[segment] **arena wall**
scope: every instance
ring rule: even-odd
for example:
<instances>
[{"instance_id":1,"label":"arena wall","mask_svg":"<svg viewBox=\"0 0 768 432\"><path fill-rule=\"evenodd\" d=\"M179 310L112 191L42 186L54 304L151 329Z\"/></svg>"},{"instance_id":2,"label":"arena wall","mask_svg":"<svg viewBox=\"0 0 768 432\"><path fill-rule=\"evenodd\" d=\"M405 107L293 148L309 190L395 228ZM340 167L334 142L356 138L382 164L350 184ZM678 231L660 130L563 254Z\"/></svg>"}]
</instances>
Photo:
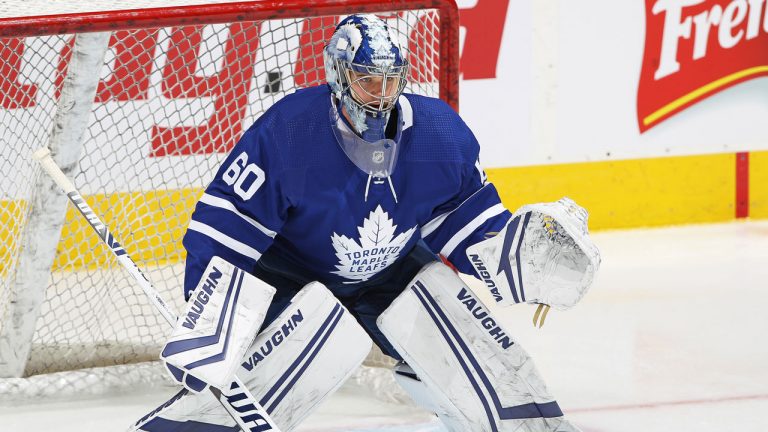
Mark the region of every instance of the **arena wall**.
<instances>
[{"instance_id":1,"label":"arena wall","mask_svg":"<svg viewBox=\"0 0 768 432\"><path fill-rule=\"evenodd\" d=\"M506 14L495 70L467 64L469 50L474 50L472 32L485 32L481 19L466 22L461 70L482 70L485 74L465 74L461 83L461 113L482 144L481 162L488 168L489 178L500 185L505 203L510 209L531 201L551 200L567 194L590 208L592 229L605 229L725 221L739 217L768 218L768 127L764 126L768 113L768 24L765 2L730 0L701 0L677 12L670 5L684 3L661 0L622 2L599 0L571 2L503 1L462 1L462 25L468 13L490 17L501 12ZM710 29L704 57L694 59L695 24L689 38L679 37L675 55L681 70L654 81L662 56L664 31L704 13L708 16L724 15L731 18ZM728 64L731 69L719 70L721 64ZM656 117L657 121L646 124L642 121Z\"/></svg>"}]
</instances>

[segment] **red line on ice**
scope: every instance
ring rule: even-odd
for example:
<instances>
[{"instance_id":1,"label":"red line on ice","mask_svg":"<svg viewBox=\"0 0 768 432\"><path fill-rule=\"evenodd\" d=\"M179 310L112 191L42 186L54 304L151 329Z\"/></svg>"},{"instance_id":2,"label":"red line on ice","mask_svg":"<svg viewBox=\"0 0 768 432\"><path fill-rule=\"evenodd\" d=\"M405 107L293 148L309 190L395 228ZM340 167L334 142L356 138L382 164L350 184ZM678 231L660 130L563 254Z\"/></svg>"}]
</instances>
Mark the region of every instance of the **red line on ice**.
<instances>
[{"instance_id":1,"label":"red line on ice","mask_svg":"<svg viewBox=\"0 0 768 432\"><path fill-rule=\"evenodd\" d=\"M760 394L758 395L750 395L726 397L702 399L683 400L677 401L649 402L645 403L623 405L605 406L589 407L569 409L565 410L567 414L585 412L608 411L633 410L642 409L662 408L671 406L690 405L712 404L732 402L742 401L761 400L768 399L768 394Z\"/></svg>"}]
</instances>

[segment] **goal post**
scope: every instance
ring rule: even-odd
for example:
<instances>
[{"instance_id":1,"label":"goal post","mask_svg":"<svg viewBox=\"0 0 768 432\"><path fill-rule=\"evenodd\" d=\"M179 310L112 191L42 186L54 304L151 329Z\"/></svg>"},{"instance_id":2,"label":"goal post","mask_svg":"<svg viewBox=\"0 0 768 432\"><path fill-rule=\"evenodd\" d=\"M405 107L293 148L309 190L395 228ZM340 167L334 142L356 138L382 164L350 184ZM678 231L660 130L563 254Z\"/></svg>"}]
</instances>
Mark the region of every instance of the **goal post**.
<instances>
[{"instance_id":1,"label":"goal post","mask_svg":"<svg viewBox=\"0 0 768 432\"><path fill-rule=\"evenodd\" d=\"M194 205L220 163L246 128L276 101L297 89L325 82L321 49L341 16L353 13L375 13L387 20L412 65L407 91L442 98L458 109L458 11L454 0L399 1L395 0L297 0L283 1L169 0L83 1L59 6L36 0L10 0L0 4L0 168L4 175L0 180L0 377L25 377L36 388L23 390L28 396L68 381L59 379L53 384L38 377L56 372L116 366L125 377L124 365L155 360L166 336L162 320L109 253L66 204L66 199L40 172L30 157L34 150L46 144L91 206L109 224L119 228L127 249L165 297L181 308L184 252L180 243Z\"/></svg>"},{"instance_id":2,"label":"goal post","mask_svg":"<svg viewBox=\"0 0 768 432\"><path fill-rule=\"evenodd\" d=\"M28 211L27 227L19 239L21 244L14 275L9 275L9 295L13 298L4 324L0 325L0 377L20 377L23 373L31 346L35 327L42 303L64 221L67 201L47 176L37 176L32 188L33 194L27 205ZM85 99L92 100L96 92L99 77L89 72L99 69L103 61L109 34L101 32L77 35L73 52L86 54L74 56L69 65L70 72L65 78L47 145L56 157L56 162L69 174L76 168L80 153L82 140L87 128L91 105L80 103Z\"/></svg>"}]
</instances>

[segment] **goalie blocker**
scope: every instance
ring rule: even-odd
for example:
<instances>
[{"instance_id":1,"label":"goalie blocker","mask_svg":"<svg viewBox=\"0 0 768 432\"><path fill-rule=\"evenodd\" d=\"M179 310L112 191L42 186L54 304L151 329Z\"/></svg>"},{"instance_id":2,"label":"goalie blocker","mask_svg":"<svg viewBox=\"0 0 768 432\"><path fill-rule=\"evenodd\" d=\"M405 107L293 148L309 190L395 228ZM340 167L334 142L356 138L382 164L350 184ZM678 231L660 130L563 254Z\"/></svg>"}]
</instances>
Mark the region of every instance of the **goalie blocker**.
<instances>
[{"instance_id":1,"label":"goalie blocker","mask_svg":"<svg viewBox=\"0 0 768 432\"><path fill-rule=\"evenodd\" d=\"M272 420L283 432L292 430L343 383L365 359L372 345L371 340L359 324L325 286L317 282L309 284L293 297L288 305L256 338L238 362L236 374L259 403L269 414ZM132 431L163 432L185 430L224 430L235 427L235 423L210 393L193 393L184 389L133 426ZM228 398L236 402L238 398L238 389L229 389Z\"/></svg>"},{"instance_id":2,"label":"goalie blocker","mask_svg":"<svg viewBox=\"0 0 768 432\"><path fill-rule=\"evenodd\" d=\"M401 367L396 368L396 379L417 402L436 413L449 430L455 432L538 431L574 432L579 430L564 419L562 411L547 390L543 380L533 365L533 361L449 267L436 262L426 266L411 282L407 288L379 318L378 325L416 374L409 374Z\"/></svg>"},{"instance_id":3,"label":"goalie blocker","mask_svg":"<svg viewBox=\"0 0 768 432\"><path fill-rule=\"evenodd\" d=\"M192 391L200 392L210 385L216 388L229 388L236 369L264 320L267 309L275 292L274 288L219 257L213 256L198 284L192 292L184 312L178 319L171 336L161 353L161 357L174 379Z\"/></svg>"}]
</instances>

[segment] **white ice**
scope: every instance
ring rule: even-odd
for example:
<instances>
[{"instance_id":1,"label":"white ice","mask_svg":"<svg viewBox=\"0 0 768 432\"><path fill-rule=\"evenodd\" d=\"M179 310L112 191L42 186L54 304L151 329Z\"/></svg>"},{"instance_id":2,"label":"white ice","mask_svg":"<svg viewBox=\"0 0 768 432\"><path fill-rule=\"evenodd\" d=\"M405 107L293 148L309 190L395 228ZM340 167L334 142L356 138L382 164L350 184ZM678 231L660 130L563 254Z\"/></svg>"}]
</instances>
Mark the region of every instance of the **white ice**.
<instances>
[{"instance_id":1,"label":"white ice","mask_svg":"<svg viewBox=\"0 0 768 432\"><path fill-rule=\"evenodd\" d=\"M594 235L604 262L595 285L581 304L568 312L551 312L543 329L535 329L531 323L534 307L522 306L496 310L508 330L531 354L567 416L586 432L677 432L768 431L768 278L768 221L748 221L720 224L598 233ZM0 405L0 432L55 430L59 432L121 431L170 395L171 389L156 389L91 398ZM308 419L299 431L435 432L441 430L429 415L414 408L382 403L360 389L347 389L335 396Z\"/></svg>"}]
</instances>

